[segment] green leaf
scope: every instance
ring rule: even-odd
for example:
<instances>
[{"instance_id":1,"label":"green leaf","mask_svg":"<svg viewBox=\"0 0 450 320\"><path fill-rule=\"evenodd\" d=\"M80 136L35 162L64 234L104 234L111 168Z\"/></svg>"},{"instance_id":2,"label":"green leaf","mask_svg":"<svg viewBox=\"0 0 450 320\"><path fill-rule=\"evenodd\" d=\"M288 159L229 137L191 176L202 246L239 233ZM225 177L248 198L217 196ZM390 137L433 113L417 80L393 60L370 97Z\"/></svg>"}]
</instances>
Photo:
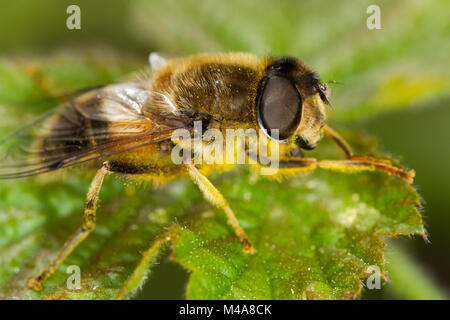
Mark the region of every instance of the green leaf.
<instances>
[{"instance_id":1,"label":"green leaf","mask_svg":"<svg viewBox=\"0 0 450 320\"><path fill-rule=\"evenodd\" d=\"M421 217L415 205L419 203L419 197L413 188L399 179L376 173L350 175L320 171L278 182L259 178L242 169L219 175L215 175L212 180L229 200L241 224L255 244L257 252L254 256L245 254L221 210L214 209L204 201L200 192L194 184L185 180L174 182L156 190L109 178L101 193L102 204L95 232L74 251L45 284L42 292L36 292L26 287L27 279L34 275L43 267L80 223L84 195L88 186L88 179L71 174L69 180L50 182L33 179L1 184L2 221L0 228L2 243L0 250L0 274L1 298L35 298L104 299L132 297L147 276L163 248L173 245L172 259L193 272L188 285L187 297L196 299L219 298L259 299L276 298L292 299L313 298L355 298L361 290L360 278L367 276L368 267L376 264L384 273L385 263L382 250L384 243L381 237L424 233ZM81 268L82 289L68 290L66 268L75 264ZM324 142L323 156L332 146Z\"/></svg>"},{"instance_id":2,"label":"green leaf","mask_svg":"<svg viewBox=\"0 0 450 320\"><path fill-rule=\"evenodd\" d=\"M393 178L387 178L381 174L365 174L350 176L333 173L317 172L306 177L286 180L280 184L265 180L251 183L247 176L235 174L217 179L220 188L233 205L242 224L257 247L257 255L247 255L243 253L238 242L227 227L225 219L217 214L212 215L207 212L190 229L178 230L174 254L176 261L193 271L188 288L187 297L194 299L299 299L305 298L336 299L355 297L360 291L360 278L366 276L369 265L376 265L384 272L385 263L381 248L385 245L380 236L404 235L424 232L420 215L414 206L419 200L414 189Z\"/></svg>"}]
</instances>

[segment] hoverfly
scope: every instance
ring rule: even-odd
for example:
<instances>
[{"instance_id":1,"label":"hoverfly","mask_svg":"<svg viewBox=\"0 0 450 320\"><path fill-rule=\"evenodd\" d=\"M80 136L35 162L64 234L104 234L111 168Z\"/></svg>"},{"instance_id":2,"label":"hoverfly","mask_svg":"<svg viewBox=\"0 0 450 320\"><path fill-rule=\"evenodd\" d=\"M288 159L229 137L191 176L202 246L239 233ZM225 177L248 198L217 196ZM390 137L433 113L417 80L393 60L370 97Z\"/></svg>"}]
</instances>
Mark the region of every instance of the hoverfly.
<instances>
[{"instance_id":1,"label":"hoverfly","mask_svg":"<svg viewBox=\"0 0 450 320\"><path fill-rule=\"evenodd\" d=\"M379 170L399 177L408 183L412 183L415 173L393 165L390 161L354 155L349 146L336 132L326 125L325 107L331 94L330 86L320 81L318 76L299 59L292 57L275 58L267 56L260 58L250 54L230 53L226 54L206 54L167 60L153 54L149 58L154 70L146 76L127 82L108 85L85 92L65 102L50 115L46 115L7 139L13 148L9 159L0 164L0 178L7 179L31 176L87 163L97 171L87 194L82 225L66 242L51 262L34 278L30 279L29 285L39 291L43 281L53 273L55 269L93 230L95 226L98 196L104 177L109 173L123 175L131 178L156 179L165 181L187 175L196 183L208 201L223 210L247 253L255 252L253 245L238 221L227 201L205 175L218 167L213 164L196 165L191 162L176 164L171 160L171 152L178 143L172 139L173 132L181 128L193 132L194 123L201 123L202 128L214 128L221 131L231 128L251 128L260 130L272 144L280 145L279 173L305 172L318 168L322 168L347 172ZM330 138L344 154L346 160L319 160L304 157L302 149L310 150L316 147L324 134ZM246 155L255 158L255 153ZM266 165L258 161L257 166Z\"/></svg>"}]
</instances>

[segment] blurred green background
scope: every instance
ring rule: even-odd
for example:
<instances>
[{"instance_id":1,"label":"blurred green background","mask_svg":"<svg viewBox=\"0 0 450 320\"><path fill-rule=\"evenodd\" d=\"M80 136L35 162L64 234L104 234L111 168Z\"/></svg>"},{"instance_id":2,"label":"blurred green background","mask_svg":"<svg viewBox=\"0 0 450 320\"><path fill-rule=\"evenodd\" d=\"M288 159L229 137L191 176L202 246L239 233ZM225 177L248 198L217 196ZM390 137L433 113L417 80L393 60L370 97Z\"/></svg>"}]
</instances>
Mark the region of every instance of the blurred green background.
<instances>
[{"instance_id":1,"label":"blurred green background","mask_svg":"<svg viewBox=\"0 0 450 320\"><path fill-rule=\"evenodd\" d=\"M178 56L200 52L243 51L258 54L291 55L299 57L320 74L323 80L336 79L340 84L334 86L330 122L340 127L363 129L378 139L382 150L402 159L403 163L417 171L415 184L424 199L423 213L431 243L427 243L422 239L396 240L405 250L405 263L404 269L418 268L417 273L447 293L450 289L450 196L450 151L448 147L450 139L450 79L449 66L450 26L448 16L450 1L397 0L393 1L268 1L208 1L204 0L162 1L127 0L104 1L29 0L1 1L0 13L0 55L3 60L29 59L36 57L50 57L56 54L77 55L82 52L107 52L116 58L129 61L128 69L137 71L146 65L149 52L156 51L167 56ZM138 298L182 298L188 274L180 267L164 259L152 275L153 281L148 284ZM387 285L380 291L364 291L362 298L411 298L418 297L404 284L394 286ZM81 7L81 30L67 30L66 25L66 7L75 3ZM366 27L367 7L375 3L381 7L381 30L370 30ZM7 98L9 88L0 84L0 94ZM2 128L16 125L3 121ZM392 275L403 270L400 262L400 269L391 270Z\"/></svg>"}]
</instances>

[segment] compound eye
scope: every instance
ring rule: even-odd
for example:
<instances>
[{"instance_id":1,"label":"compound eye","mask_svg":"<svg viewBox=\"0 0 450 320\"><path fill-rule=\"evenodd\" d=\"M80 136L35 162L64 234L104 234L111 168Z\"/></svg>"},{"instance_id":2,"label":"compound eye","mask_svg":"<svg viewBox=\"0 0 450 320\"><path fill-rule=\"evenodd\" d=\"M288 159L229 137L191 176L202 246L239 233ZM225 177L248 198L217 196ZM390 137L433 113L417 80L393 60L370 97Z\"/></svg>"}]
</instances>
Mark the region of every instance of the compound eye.
<instances>
[{"instance_id":1,"label":"compound eye","mask_svg":"<svg viewBox=\"0 0 450 320\"><path fill-rule=\"evenodd\" d=\"M301 120L302 108L302 100L298 91L292 82L287 78L279 76L270 76L263 84L262 90L258 101L257 112L259 125L264 132L270 137L279 140L285 140L294 134ZM278 129L279 136L276 138L275 130Z\"/></svg>"}]
</instances>

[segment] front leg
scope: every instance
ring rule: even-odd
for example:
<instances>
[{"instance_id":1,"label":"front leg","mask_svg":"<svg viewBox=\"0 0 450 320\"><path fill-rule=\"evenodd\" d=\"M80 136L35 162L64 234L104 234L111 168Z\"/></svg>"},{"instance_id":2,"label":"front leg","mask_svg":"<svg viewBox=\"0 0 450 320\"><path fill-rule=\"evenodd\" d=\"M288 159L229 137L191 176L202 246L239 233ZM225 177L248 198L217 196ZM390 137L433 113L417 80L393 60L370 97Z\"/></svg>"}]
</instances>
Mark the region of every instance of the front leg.
<instances>
[{"instance_id":1,"label":"front leg","mask_svg":"<svg viewBox=\"0 0 450 320\"><path fill-rule=\"evenodd\" d=\"M349 173L364 171L382 171L386 173L400 177L409 183L413 183L414 172L413 170L409 171L405 171L404 169L391 165L389 161L385 160L379 160L370 158L363 156L351 156L350 160L317 160L313 158L293 157L286 158L278 162L278 171L275 175L275 177L289 176L289 175L307 172L318 168ZM259 165L264 167L267 165L263 165L259 161Z\"/></svg>"},{"instance_id":2,"label":"front leg","mask_svg":"<svg viewBox=\"0 0 450 320\"><path fill-rule=\"evenodd\" d=\"M399 177L404 180L409 184L413 183L415 172L414 170L407 170L402 167L398 167L392 164L391 161L383 159L383 160L360 155L354 155L353 152L347 142L336 132L328 126L324 126L323 131L335 144L342 152L348 160L341 161L337 160L326 160L318 162L318 167L334 170L349 172L359 171L363 170L367 171L382 171L395 176Z\"/></svg>"}]
</instances>

